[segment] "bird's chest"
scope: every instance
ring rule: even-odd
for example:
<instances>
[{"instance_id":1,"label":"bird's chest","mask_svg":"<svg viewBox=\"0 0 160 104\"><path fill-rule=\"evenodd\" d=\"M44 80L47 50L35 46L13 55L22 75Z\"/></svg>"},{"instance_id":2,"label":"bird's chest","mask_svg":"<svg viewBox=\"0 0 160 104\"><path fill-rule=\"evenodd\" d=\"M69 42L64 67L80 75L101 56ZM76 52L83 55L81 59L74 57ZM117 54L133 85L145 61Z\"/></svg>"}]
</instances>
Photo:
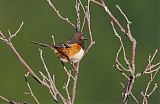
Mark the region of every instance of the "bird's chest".
<instances>
[{"instance_id":1,"label":"bird's chest","mask_svg":"<svg viewBox=\"0 0 160 104\"><path fill-rule=\"evenodd\" d=\"M57 49L58 53L58 55L63 62L68 62L69 60L73 62L74 63L75 63L80 60L83 56L84 55L84 51L82 47L78 44L77 43L75 44L70 45L70 47L68 48L63 48Z\"/></svg>"}]
</instances>

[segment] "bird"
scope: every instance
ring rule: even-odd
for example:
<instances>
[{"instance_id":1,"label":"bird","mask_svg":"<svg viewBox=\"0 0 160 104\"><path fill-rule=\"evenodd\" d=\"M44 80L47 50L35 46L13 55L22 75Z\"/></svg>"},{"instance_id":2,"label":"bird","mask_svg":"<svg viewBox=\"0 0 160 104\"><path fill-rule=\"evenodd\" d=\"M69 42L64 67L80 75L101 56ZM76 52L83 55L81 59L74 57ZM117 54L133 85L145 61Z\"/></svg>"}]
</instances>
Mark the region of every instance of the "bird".
<instances>
[{"instance_id":1,"label":"bird","mask_svg":"<svg viewBox=\"0 0 160 104\"><path fill-rule=\"evenodd\" d=\"M85 52L85 40L87 40L82 32L75 32L67 41L60 43L58 43L54 45L50 45L34 41L28 41L31 43L38 44L39 46L48 47L50 48L57 54L61 61L67 63L65 62L69 62L71 64L77 63L80 59L81 60Z\"/></svg>"}]
</instances>

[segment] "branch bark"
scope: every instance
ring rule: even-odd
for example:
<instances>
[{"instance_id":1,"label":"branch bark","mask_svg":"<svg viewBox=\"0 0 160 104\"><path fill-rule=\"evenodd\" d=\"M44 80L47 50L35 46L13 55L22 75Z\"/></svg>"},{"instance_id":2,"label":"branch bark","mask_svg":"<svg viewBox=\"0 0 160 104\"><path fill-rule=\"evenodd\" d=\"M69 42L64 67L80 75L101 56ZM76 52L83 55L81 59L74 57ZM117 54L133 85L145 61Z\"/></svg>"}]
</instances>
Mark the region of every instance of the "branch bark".
<instances>
[{"instance_id":1,"label":"branch bark","mask_svg":"<svg viewBox=\"0 0 160 104\"><path fill-rule=\"evenodd\" d=\"M135 63L136 45L137 43L135 39L131 33L130 25L131 23L125 14L117 4L116 6L117 8L124 17L127 22L126 26L127 28L127 30L125 30L117 19L113 16L105 2L102 0L100 1L102 2L95 0L90 0L94 3L104 8L105 11L112 20L127 37L128 39L131 43L131 58L129 61L126 55L125 48L121 39L121 38L116 31L114 26L113 22L111 22L113 29L113 30L115 34L118 38L120 42L121 45L117 53L116 58L116 65L114 65L116 69L118 69L121 73L127 80L127 84L128 85L124 86L123 100L123 104L128 104L128 100L130 95L134 98L136 102L138 103L138 101L139 100L135 99L135 96L133 96L132 89L136 78L140 77L145 74L151 74L151 76L154 72L157 73L159 71L160 67L160 62L159 62L155 64L151 65L151 63L154 58L157 51L154 52L152 59L150 55L148 66L147 64L147 66L145 70L141 73L137 73L135 72L136 68ZM125 61L128 68L125 68L121 63L119 60L119 54L122 50L124 61ZM151 78L152 80L150 80L146 88L147 91L145 92L149 91L147 89L149 88L150 84L151 83L154 78L152 77ZM146 96L146 92L144 95L143 93L144 99L143 102L147 102L144 104L147 104L148 101L146 99L148 98L145 98ZM150 94L151 96L153 92L154 92L157 87L156 84L155 86L152 90ZM126 72L130 72L130 76L129 78ZM155 73L154 76L156 75Z\"/></svg>"}]
</instances>

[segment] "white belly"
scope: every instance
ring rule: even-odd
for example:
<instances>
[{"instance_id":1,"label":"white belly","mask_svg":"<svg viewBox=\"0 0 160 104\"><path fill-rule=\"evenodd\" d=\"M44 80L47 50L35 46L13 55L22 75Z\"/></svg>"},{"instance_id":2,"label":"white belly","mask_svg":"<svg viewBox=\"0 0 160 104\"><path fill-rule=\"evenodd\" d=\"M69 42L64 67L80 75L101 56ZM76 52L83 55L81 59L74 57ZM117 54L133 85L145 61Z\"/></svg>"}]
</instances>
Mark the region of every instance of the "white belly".
<instances>
[{"instance_id":1,"label":"white belly","mask_svg":"<svg viewBox=\"0 0 160 104\"><path fill-rule=\"evenodd\" d=\"M83 56L84 55L84 51L81 47L81 50L73 57L75 58L72 58L73 63L75 63L79 61Z\"/></svg>"}]
</instances>

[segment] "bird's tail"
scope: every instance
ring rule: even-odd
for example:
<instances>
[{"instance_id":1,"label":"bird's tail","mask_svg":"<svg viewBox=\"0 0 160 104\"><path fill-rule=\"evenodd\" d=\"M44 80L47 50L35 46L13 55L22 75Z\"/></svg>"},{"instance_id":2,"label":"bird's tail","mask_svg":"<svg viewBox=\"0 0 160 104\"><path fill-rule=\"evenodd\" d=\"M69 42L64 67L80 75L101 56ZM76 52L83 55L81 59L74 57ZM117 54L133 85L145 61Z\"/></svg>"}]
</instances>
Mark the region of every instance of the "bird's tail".
<instances>
[{"instance_id":1,"label":"bird's tail","mask_svg":"<svg viewBox=\"0 0 160 104\"><path fill-rule=\"evenodd\" d=\"M53 47L47 44L42 43L34 41L29 41L29 43L37 44L37 45L45 47L53 48Z\"/></svg>"}]
</instances>

